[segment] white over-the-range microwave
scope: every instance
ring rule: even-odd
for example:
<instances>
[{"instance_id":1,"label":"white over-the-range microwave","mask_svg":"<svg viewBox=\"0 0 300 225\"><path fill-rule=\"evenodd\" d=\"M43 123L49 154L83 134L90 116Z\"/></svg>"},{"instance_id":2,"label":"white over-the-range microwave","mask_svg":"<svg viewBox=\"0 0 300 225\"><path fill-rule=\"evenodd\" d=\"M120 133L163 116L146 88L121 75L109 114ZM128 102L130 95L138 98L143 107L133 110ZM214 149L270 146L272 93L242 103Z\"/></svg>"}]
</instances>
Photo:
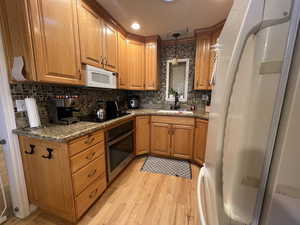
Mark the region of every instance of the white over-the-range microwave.
<instances>
[{"instance_id":1,"label":"white over-the-range microwave","mask_svg":"<svg viewBox=\"0 0 300 225\"><path fill-rule=\"evenodd\" d=\"M106 70L95 67L94 66L86 65L86 85L89 87L107 88L112 89L116 89L117 87L117 73L108 71Z\"/></svg>"}]
</instances>

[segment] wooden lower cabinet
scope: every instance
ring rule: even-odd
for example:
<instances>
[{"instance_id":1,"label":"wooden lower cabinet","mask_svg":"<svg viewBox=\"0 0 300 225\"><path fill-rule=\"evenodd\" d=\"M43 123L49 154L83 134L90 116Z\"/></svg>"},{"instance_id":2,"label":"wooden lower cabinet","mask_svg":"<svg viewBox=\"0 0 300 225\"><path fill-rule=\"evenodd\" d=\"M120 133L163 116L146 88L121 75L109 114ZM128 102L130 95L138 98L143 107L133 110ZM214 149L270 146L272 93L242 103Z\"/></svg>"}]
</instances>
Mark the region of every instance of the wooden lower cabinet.
<instances>
[{"instance_id":1,"label":"wooden lower cabinet","mask_svg":"<svg viewBox=\"0 0 300 225\"><path fill-rule=\"evenodd\" d=\"M20 136L21 151L28 194L30 202L36 205L42 209L48 212L72 222L76 222L92 204L103 192L107 186L106 179L106 165L104 149L104 133L101 131L93 134L85 136L75 140L70 143L61 143L48 141L27 137Z\"/></svg>"},{"instance_id":2,"label":"wooden lower cabinet","mask_svg":"<svg viewBox=\"0 0 300 225\"><path fill-rule=\"evenodd\" d=\"M170 156L171 152L171 136L170 134L171 130L171 126L170 124L158 123L152 123L151 126L151 153L166 156Z\"/></svg>"},{"instance_id":3,"label":"wooden lower cabinet","mask_svg":"<svg viewBox=\"0 0 300 225\"><path fill-rule=\"evenodd\" d=\"M152 116L151 135L151 153L164 156L170 156L178 158L188 159L192 159L193 151L194 127L194 118L173 117L161 116Z\"/></svg>"},{"instance_id":4,"label":"wooden lower cabinet","mask_svg":"<svg viewBox=\"0 0 300 225\"><path fill-rule=\"evenodd\" d=\"M192 158L193 152L194 129L194 127L192 126L178 125L173 125L172 128L172 155L177 158L190 159Z\"/></svg>"},{"instance_id":5,"label":"wooden lower cabinet","mask_svg":"<svg viewBox=\"0 0 300 225\"><path fill-rule=\"evenodd\" d=\"M195 135L194 146L194 153L193 157L194 161L198 163L199 164L203 164L205 161L205 156L206 144L208 125L208 121L206 120L199 120L201 119L197 120L196 121Z\"/></svg>"},{"instance_id":6,"label":"wooden lower cabinet","mask_svg":"<svg viewBox=\"0 0 300 225\"><path fill-rule=\"evenodd\" d=\"M144 154L149 153L150 149L150 116L139 116L137 117L136 118L136 133L139 135L136 135L136 155L140 155Z\"/></svg>"}]
</instances>

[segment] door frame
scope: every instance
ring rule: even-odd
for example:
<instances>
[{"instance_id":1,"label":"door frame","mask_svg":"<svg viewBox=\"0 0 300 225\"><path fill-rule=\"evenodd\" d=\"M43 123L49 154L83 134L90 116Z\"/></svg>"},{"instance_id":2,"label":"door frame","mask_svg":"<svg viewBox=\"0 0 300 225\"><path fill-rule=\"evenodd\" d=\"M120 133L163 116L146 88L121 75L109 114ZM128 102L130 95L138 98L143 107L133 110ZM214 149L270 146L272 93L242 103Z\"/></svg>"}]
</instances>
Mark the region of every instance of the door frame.
<instances>
[{"instance_id":1,"label":"door frame","mask_svg":"<svg viewBox=\"0 0 300 225\"><path fill-rule=\"evenodd\" d=\"M1 92L0 97L0 137L6 140L6 144L3 145L3 149L7 168L8 172L10 195L14 214L16 217L23 218L27 217L31 212L30 208L35 209L35 207L30 207L27 192L20 149L19 144L18 136L12 133L12 129L16 129L16 121L13 102L12 100L10 87L8 79L8 70L6 62L4 47L4 40L3 42L1 27L0 28L0 88Z\"/></svg>"}]
</instances>

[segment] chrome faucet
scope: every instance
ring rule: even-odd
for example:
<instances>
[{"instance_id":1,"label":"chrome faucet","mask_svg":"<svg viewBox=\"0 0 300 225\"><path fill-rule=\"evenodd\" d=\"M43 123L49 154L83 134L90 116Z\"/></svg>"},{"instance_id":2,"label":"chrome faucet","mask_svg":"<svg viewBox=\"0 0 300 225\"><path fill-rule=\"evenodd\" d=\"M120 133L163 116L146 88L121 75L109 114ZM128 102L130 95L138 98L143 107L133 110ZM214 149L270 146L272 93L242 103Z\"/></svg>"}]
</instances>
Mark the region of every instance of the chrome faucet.
<instances>
[{"instance_id":1,"label":"chrome faucet","mask_svg":"<svg viewBox=\"0 0 300 225\"><path fill-rule=\"evenodd\" d=\"M179 96L178 92L173 93L175 94L175 98L174 105L171 105L171 110L176 110L180 108Z\"/></svg>"}]
</instances>

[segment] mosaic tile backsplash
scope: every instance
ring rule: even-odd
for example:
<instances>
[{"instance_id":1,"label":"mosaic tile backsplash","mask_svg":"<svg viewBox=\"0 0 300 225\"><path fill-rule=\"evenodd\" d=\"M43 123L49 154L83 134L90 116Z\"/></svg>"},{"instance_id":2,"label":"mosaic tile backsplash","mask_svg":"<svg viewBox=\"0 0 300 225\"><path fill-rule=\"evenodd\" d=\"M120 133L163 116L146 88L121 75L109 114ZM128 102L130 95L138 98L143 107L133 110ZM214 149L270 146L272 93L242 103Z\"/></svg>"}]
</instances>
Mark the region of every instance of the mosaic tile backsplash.
<instances>
[{"instance_id":1,"label":"mosaic tile backsplash","mask_svg":"<svg viewBox=\"0 0 300 225\"><path fill-rule=\"evenodd\" d=\"M126 104L127 96L126 91L116 90L110 90L93 88L79 87L74 87L55 85L48 84L30 83L18 83L16 84L11 84L11 91L14 104L15 104L15 100L21 99L25 99L27 97L33 97L36 99L39 110L42 125L44 126L48 123L47 100L52 97L59 96L79 96L79 103L80 115L86 115L92 113L95 108L97 101L103 101L118 100L122 106ZM28 122L27 118L26 113L20 112L16 112L16 120L18 128L28 127Z\"/></svg>"},{"instance_id":2,"label":"mosaic tile backsplash","mask_svg":"<svg viewBox=\"0 0 300 225\"><path fill-rule=\"evenodd\" d=\"M128 94L131 95L135 95L140 96L141 106L145 108L170 108L170 105L174 103L165 101L166 95L166 74L167 60L173 59L175 56L175 46L173 45L171 46L162 46L161 50L160 69L160 89L157 91L129 91ZM182 108L188 108L194 104L199 111L204 110L205 104L201 99L203 94L210 95L211 91L194 91L193 89L195 70L195 65L196 43L191 41L190 43L178 44L177 49L177 58L181 59L185 58L189 58L189 75L188 96L188 100L184 105L182 102Z\"/></svg>"}]
</instances>

